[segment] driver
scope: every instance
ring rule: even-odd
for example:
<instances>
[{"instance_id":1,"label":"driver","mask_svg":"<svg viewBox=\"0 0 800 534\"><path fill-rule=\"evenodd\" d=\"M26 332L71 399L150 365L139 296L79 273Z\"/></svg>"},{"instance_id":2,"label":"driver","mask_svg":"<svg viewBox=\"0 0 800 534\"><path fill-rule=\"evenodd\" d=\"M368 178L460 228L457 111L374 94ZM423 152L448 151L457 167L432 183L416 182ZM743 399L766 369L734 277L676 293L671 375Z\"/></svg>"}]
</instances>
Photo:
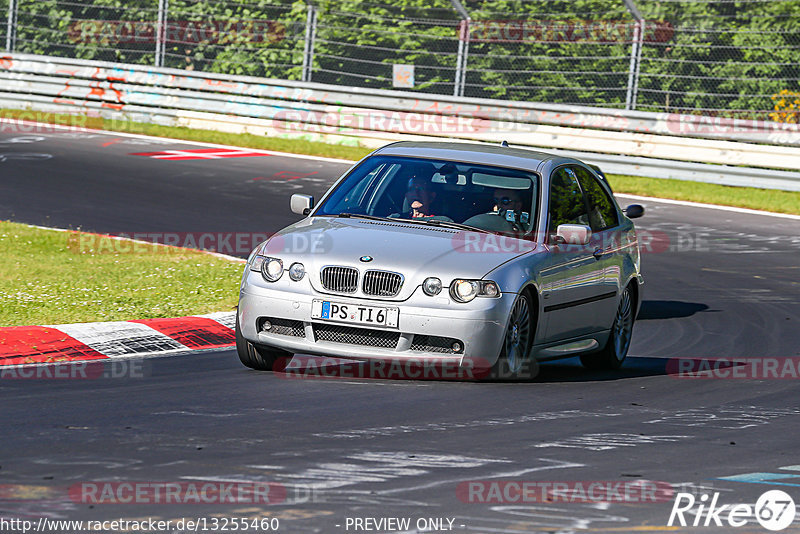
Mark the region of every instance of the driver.
<instances>
[{"instance_id":1,"label":"driver","mask_svg":"<svg viewBox=\"0 0 800 534\"><path fill-rule=\"evenodd\" d=\"M432 211L432 204L436 198L436 191L433 190L431 182L429 178L425 178L417 175L409 179L407 193L406 191L405 198L410 208L409 212L406 214L408 218L413 218L430 217L436 215Z\"/></svg>"}]
</instances>

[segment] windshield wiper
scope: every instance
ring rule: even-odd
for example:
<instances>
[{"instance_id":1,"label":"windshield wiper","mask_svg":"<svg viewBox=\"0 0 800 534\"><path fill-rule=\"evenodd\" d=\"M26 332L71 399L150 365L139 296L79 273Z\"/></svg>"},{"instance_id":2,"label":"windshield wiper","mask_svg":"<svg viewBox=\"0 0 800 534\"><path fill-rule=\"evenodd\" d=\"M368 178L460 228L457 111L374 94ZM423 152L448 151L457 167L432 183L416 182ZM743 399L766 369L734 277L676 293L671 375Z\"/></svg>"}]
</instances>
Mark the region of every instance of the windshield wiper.
<instances>
[{"instance_id":1,"label":"windshield wiper","mask_svg":"<svg viewBox=\"0 0 800 534\"><path fill-rule=\"evenodd\" d=\"M358 218L370 220L381 221L394 221L398 219L393 219L385 217L376 216L364 214L350 213L340 213L335 216L338 218Z\"/></svg>"},{"instance_id":2,"label":"windshield wiper","mask_svg":"<svg viewBox=\"0 0 800 534\"><path fill-rule=\"evenodd\" d=\"M340 213L335 216L338 218L357 218L378 221L401 222L424 225L442 227L472 231L491 234L496 233L488 230L460 223L435 219L416 219L383 217L365 214L351 213Z\"/></svg>"},{"instance_id":3,"label":"windshield wiper","mask_svg":"<svg viewBox=\"0 0 800 534\"><path fill-rule=\"evenodd\" d=\"M449 228L493 234L494 232L481 228L450 221L444 221L436 219L408 219L405 218L401 219L391 219L400 221L433 226L439 226Z\"/></svg>"}]
</instances>

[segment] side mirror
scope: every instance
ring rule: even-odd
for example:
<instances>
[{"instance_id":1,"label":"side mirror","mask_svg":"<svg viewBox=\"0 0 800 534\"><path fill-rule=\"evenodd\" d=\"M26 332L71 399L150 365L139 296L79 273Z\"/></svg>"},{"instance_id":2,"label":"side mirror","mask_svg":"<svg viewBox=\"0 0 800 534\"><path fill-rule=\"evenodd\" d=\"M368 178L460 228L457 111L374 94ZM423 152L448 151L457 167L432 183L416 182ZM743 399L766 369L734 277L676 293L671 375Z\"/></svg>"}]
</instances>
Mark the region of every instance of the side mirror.
<instances>
[{"instance_id":1,"label":"side mirror","mask_svg":"<svg viewBox=\"0 0 800 534\"><path fill-rule=\"evenodd\" d=\"M583 225L563 224L558 226L556 234L556 242L576 245L586 245L591 238L592 232L590 227Z\"/></svg>"},{"instance_id":2,"label":"side mirror","mask_svg":"<svg viewBox=\"0 0 800 534\"><path fill-rule=\"evenodd\" d=\"M643 206L637 204L633 204L628 206L623 210L626 216L630 219L638 218L643 216L645 211Z\"/></svg>"},{"instance_id":3,"label":"side mirror","mask_svg":"<svg viewBox=\"0 0 800 534\"><path fill-rule=\"evenodd\" d=\"M309 214L314 204L314 197L309 195L301 194L292 194L290 201L291 212L305 216Z\"/></svg>"}]
</instances>

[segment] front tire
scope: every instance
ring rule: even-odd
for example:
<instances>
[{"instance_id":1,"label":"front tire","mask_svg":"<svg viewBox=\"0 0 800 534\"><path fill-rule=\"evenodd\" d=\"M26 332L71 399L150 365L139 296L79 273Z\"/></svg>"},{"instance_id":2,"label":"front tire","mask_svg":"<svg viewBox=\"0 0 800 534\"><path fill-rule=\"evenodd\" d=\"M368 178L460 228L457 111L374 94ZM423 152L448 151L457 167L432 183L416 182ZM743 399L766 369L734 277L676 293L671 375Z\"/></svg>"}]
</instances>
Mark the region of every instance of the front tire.
<instances>
[{"instance_id":1,"label":"front tire","mask_svg":"<svg viewBox=\"0 0 800 534\"><path fill-rule=\"evenodd\" d=\"M490 374L491 379L510 379L515 380L535 378L538 373L538 363L530 357L530 351L533 341L535 330L535 323L531 299L527 293L523 293L518 296L513 305L509 317L508 324L499 357L491 369Z\"/></svg>"},{"instance_id":2,"label":"front tire","mask_svg":"<svg viewBox=\"0 0 800 534\"><path fill-rule=\"evenodd\" d=\"M585 368L595 370L615 370L620 368L626 357L631 341L634 322L635 305L631 288L627 286L621 296L608 341L605 347L598 353L583 355L579 358Z\"/></svg>"},{"instance_id":3,"label":"front tire","mask_svg":"<svg viewBox=\"0 0 800 534\"><path fill-rule=\"evenodd\" d=\"M242 335L239 323L238 311L237 313L235 327L235 336L237 353L242 364L249 368L264 371L272 371L280 359L285 358L284 362L292 357L291 353L279 349L257 346L245 339Z\"/></svg>"}]
</instances>

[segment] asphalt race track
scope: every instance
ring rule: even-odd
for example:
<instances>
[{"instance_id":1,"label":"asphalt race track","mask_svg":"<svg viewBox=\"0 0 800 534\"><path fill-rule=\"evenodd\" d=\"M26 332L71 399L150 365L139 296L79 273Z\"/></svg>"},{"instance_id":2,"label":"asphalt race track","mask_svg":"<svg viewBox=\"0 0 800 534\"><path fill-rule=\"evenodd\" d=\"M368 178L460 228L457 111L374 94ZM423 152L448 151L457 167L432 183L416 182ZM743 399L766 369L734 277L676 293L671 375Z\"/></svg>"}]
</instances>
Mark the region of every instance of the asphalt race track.
<instances>
[{"instance_id":1,"label":"asphalt race track","mask_svg":"<svg viewBox=\"0 0 800 534\"><path fill-rule=\"evenodd\" d=\"M800 221L646 201L646 214L636 225L655 238L642 260L646 291L626 366L616 373L586 372L576 359L543 365L540 377L531 383L476 383L332 379L302 380L244 369L232 350L141 361L142 376L97 380L0 380L3 437L0 441L0 517L92 520L126 518L279 518L281 533L356 533L354 518L410 518L412 526L372 532L418 532L417 519L451 518L454 532L508 533L535 532L625 532L665 530L675 498L668 494L651 502L526 502L513 493L492 502L478 502L489 493L467 493L463 488L490 488L493 481L564 482L614 481L629 483L655 481L698 497L686 520L693 522L703 495L719 493L718 504L754 504L765 490L782 489L800 503L798 445L800 434L800 376L777 379L681 379L665 373L670 359L749 358L782 362L800 356ZM196 145L83 133L26 135L0 134L0 219L98 232L272 232L297 218L288 209L288 196L295 191L319 195L348 165L275 155L217 159L161 160L130 153L203 149ZM286 489L285 499L275 504L88 504L68 491L81 483L152 482L272 482ZM767 532L753 518L743 527L688 526L686 532Z\"/></svg>"}]
</instances>

